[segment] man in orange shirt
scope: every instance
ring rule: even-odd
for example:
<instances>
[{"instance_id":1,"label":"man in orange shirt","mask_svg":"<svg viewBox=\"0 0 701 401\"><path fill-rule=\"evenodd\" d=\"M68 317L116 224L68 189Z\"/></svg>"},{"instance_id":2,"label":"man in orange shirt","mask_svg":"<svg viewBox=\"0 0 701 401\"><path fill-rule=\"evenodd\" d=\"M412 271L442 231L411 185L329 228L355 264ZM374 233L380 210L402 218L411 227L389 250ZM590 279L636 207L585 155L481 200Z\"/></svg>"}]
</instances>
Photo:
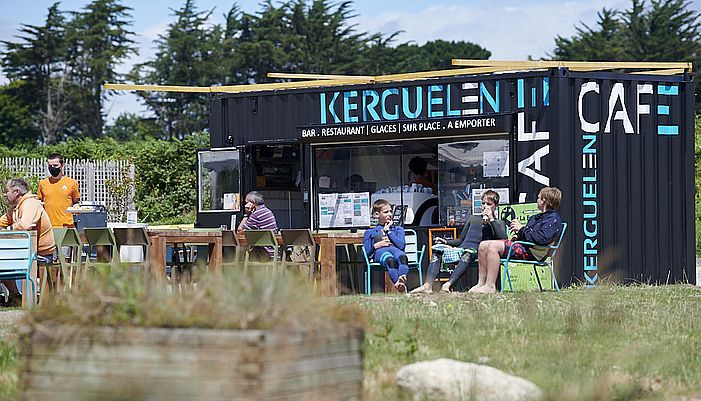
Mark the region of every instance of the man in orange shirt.
<instances>
[{"instance_id":1,"label":"man in orange shirt","mask_svg":"<svg viewBox=\"0 0 701 401\"><path fill-rule=\"evenodd\" d=\"M44 208L36 195L30 192L27 182L21 179L10 179L5 185L5 197L10 205L9 211L4 215L0 216L0 228L10 228L14 230L37 230L38 239L37 254L45 260L50 262L53 258L56 247L50 220ZM22 302L14 280L3 280L2 282L9 291L9 305L16 306Z\"/></svg>"},{"instance_id":2,"label":"man in orange shirt","mask_svg":"<svg viewBox=\"0 0 701 401\"><path fill-rule=\"evenodd\" d=\"M60 155L55 153L48 156L48 169L51 176L41 180L38 187L38 197L44 202L44 206L49 216L53 227L74 227L74 222L73 215L65 210L79 202L79 189L77 181L63 174L64 164L64 158Z\"/></svg>"}]
</instances>

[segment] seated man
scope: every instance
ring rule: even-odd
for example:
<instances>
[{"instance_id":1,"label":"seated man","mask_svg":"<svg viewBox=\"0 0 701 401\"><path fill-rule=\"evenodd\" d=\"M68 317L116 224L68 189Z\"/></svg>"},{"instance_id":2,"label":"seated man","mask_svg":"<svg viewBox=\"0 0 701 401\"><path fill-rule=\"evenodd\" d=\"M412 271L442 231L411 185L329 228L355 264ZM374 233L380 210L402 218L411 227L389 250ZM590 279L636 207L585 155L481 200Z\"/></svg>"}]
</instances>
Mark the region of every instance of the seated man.
<instances>
[{"instance_id":1,"label":"seated man","mask_svg":"<svg viewBox=\"0 0 701 401\"><path fill-rule=\"evenodd\" d=\"M278 230L275 216L271 210L266 207L262 194L256 191L250 191L245 198L245 213L237 229L237 233L241 234L246 230L260 229L261 230ZM263 249L253 249L251 256L258 260L268 257L273 258L274 249L271 247L267 247Z\"/></svg>"},{"instance_id":2,"label":"seated man","mask_svg":"<svg viewBox=\"0 0 701 401\"><path fill-rule=\"evenodd\" d=\"M562 229L562 221L558 211L561 199L561 191L554 186L541 189L537 199L538 207L541 213L531 216L525 227L515 218L511 223L511 231L517 234L510 240L497 240L483 241L479 246L478 253L479 279L478 284L471 288L468 292L492 293L496 291L496 280L500 269L501 259L506 257L510 247L514 241L525 241L533 243L537 246L529 246L517 243L513 245L512 260L543 260L547 255L548 250L547 246L557 239Z\"/></svg>"},{"instance_id":3,"label":"seated man","mask_svg":"<svg viewBox=\"0 0 701 401\"><path fill-rule=\"evenodd\" d=\"M4 195L11 207L6 214L0 217L0 228L9 228L15 230L36 230L38 237L37 253L40 259L52 261L56 247L50 219L38 197L30 192L27 182L21 179L9 179L5 186L6 191ZM9 290L9 305L14 306L21 304L21 299L14 280L3 280L2 282Z\"/></svg>"}]
</instances>

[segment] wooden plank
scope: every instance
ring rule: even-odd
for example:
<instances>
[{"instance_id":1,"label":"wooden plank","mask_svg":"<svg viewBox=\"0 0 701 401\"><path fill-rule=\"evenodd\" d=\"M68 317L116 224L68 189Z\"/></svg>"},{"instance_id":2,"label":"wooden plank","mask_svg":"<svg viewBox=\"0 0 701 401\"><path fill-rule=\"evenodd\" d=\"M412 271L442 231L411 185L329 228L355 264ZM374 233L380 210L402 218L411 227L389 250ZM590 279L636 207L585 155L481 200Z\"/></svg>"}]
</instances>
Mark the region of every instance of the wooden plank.
<instances>
[{"instance_id":1,"label":"wooden plank","mask_svg":"<svg viewBox=\"0 0 701 401\"><path fill-rule=\"evenodd\" d=\"M331 79L353 80L366 81L371 81L376 78L373 76L366 76L344 75L315 74L296 73L268 72L267 77L271 78L294 79L312 79L316 80Z\"/></svg>"},{"instance_id":2,"label":"wooden plank","mask_svg":"<svg viewBox=\"0 0 701 401\"><path fill-rule=\"evenodd\" d=\"M504 68L488 66L489 67L473 68L453 69L421 72L394 74L375 77L376 82L401 81L434 78L462 75L482 74L487 73L502 71Z\"/></svg>"},{"instance_id":3,"label":"wooden plank","mask_svg":"<svg viewBox=\"0 0 701 401\"><path fill-rule=\"evenodd\" d=\"M516 70L520 70L549 68L587 68L591 70L628 69L639 69L643 68L648 69L683 69L691 71L692 67L692 63L688 62L597 62L575 61L547 61L543 60L523 61L493 60L484 60L452 59L452 65L457 66L486 67L499 67Z\"/></svg>"},{"instance_id":4,"label":"wooden plank","mask_svg":"<svg viewBox=\"0 0 701 401\"><path fill-rule=\"evenodd\" d=\"M212 93L211 87L180 86L172 85L145 85L123 84L118 84L104 83L104 90L120 90L143 91L172 92L206 93Z\"/></svg>"}]
</instances>

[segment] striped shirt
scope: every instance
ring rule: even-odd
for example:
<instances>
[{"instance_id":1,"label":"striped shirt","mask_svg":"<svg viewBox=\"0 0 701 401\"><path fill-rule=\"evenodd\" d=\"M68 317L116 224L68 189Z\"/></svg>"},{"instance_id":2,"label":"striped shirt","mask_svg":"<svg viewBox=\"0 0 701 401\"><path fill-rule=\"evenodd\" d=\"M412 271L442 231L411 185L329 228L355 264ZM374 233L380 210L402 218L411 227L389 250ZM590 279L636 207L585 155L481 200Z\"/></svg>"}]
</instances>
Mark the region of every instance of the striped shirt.
<instances>
[{"instance_id":1,"label":"striped shirt","mask_svg":"<svg viewBox=\"0 0 701 401\"><path fill-rule=\"evenodd\" d=\"M244 230L256 229L269 230L276 230L278 229L275 217L271 210L263 205L258 205L254 211L251 214L248 219L243 225ZM274 252L274 247L265 247L266 250L272 257Z\"/></svg>"},{"instance_id":2,"label":"striped shirt","mask_svg":"<svg viewBox=\"0 0 701 401\"><path fill-rule=\"evenodd\" d=\"M264 229L277 230L277 225L275 217L270 209L269 209L263 205L259 205L251 214L247 220L244 225L244 229Z\"/></svg>"}]
</instances>

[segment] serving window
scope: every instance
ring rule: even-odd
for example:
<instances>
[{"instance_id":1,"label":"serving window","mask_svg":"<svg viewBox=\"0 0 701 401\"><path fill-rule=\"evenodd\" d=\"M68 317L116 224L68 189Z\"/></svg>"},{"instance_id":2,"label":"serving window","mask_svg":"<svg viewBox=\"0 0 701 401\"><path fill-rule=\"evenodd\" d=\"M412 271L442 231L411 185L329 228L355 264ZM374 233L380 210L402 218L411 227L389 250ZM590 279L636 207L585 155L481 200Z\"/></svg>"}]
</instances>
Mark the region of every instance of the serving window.
<instances>
[{"instance_id":1,"label":"serving window","mask_svg":"<svg viewBox=\"0 0 701 401\"><path fill-rule=\"evenodd\" d=\"M240 150L235 148L201 151L197 152L198 164L198 211L205 212L239 211L241 206L240 157Z\"/></svg>"},{"instance_id":2,"label":"serving window","mask_svg":"<svg viewBox=\"0 0 701 401\"><path fill-rule=\"evenodd\" d=\"M370 209L375 195L381 193L400 193L403 184L402 175L402 145L367 146L339 146L319 147L314 149L315 169L314 191L317 195L317 207L315 211L316 226L320 228L366 227L371 224Z\"/></svg>"},{"instance_id":3,"label":"serving window","mask_svg":"<svg viewBox=\"0 0 701 401\"><path fill-rule=\"evenodd\" d=\"M508 138L502 139L488 139L443 143L438 145L440 223L444 225L453 226L464 225L471 215L481 213L481 198L484 191L492 189L499 193L501 204L509 203L510 185L510 155Z\"/></svg>"},{"instance_id":4,"label":"serving window","mask_svg":"<svg viewBox=\"0 0 701 401\"><path fill-rule=\"evenodd\" d=\"M427 139L398 142L383 145L330 145L314 147L313 186L315 201L314 212L314 226L320 228L363 228L376 223L370 219L370 209L373 202L382 197L399 209L395 211L395 221L414 226L459 226L464 224L471 214L481 214L481 194L488 189L495 189L500 195L502 204L509 202L511 181L510 174L510 151L507 134L486 139L465 140ZM423 172L411 171L409 167L417 165L411 161L418 158L422 160Z\"/></svg>"}]
</instances>

